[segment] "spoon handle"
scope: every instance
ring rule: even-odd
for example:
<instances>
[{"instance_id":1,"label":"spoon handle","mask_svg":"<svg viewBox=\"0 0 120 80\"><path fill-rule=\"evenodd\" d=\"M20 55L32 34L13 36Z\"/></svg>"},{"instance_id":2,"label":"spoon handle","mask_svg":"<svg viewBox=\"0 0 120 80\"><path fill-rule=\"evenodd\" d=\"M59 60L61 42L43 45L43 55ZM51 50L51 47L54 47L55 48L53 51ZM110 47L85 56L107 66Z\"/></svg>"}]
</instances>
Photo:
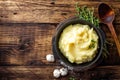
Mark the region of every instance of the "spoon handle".
<instances>
[{"instance_id":1,"label":"spoon handle","mask_svg":"<svg viewBox=\"0 0 120 80\"><path fill-rule=\"evenodd\" d=\"M108 26L113 38L114 38L115 43L120 57L120 45L119 41L115 32L115 30L112 23L111 23L109 24L108 25Z\"/></svg>"}]
</instances>

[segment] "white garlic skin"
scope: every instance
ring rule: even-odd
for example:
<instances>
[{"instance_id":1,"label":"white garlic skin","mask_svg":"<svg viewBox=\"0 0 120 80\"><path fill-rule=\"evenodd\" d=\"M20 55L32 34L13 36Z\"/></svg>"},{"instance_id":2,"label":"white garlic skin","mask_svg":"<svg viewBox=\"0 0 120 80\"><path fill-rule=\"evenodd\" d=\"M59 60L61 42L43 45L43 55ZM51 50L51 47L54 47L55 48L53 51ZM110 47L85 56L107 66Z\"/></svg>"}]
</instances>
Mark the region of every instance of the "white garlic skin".
<instances>
[{"instance_id":1,"label":"white garlic skin","mask_svg":"<svg viewBox=\"0 0 120 80\"><path fill-rule=\"evenodd\" d=\"M61 73L60 74L60 70L58 69L54 69L53 74L53 75L55 78L59 78Z\"/></svg>"},{"instance_id":2,"label":"white garlic skin","mask_svg":"<svg viewBox=\"0 0 120 80\"><path fill-rule=\"evenodd\" d=\"M50 54L46 55L46 60L49 62L54 62L55 60L54 55Z\"/></svg>"},{"instance_id":3,"label":"white garlic skin","mask_svg":"<svg viewBox=\"0 0 120 80\"><path fill-rule=\"evenodd\" d=\"M61 76L66 76L68 73L68 69L66 68L61 68L60 70Z\"/></svg>"}]
</instances>

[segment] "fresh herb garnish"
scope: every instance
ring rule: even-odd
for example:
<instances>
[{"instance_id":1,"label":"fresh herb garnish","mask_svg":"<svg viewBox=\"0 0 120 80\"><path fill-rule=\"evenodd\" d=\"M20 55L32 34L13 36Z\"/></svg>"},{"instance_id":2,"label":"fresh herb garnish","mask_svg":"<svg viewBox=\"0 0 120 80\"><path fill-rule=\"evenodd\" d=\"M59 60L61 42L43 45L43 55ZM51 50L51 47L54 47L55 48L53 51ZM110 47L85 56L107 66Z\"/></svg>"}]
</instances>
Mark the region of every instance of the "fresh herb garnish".
<instances>
[{"instance_id":1,"label":"fresh herb garnish","mask_svg":"<svg viewBox=\"0 0 120 80\"><path fill-rule=\"evenodd\" d=\"M75 77L70 77L69 80L76 80Z\"/></svg>"},{"instance_id":2,"label":"fresh herb garnish","mask_svg":"<svg viewBox=\"0 0 120 80\"><path fill-rule=\"evenodd\" d=\"M96 40L95 42L92 38L91 43L89 47L90 49L95 47L95 44Z\"/></svg>"},{"instance_id":3,"label":"fresh herb garnish","mask_svg":"<svg viewBox=\"0 0 120 80\"><path fill-rule=\"evenodd\" d=\"M109 53L107 49L107 44L111 46L113 46L113 44L107 41L105 41L103 47L103 57L106 58L108 57Z\"/></svg>"},{"instance_id":4,"label":"fresh herb garnish","mask_svg":"<svg viewBox=\"0 0 120 80\"><path fill-rule=\"evenodd\" d=\"M78 6L78 2L76 5L76 8L77 14L75 15L81 19L85 20L92 23L93 24L97 27L99 27L99 19L94 16L94 8L89 8L85 6L81 7Z\"/></svg>"}]
</instances>

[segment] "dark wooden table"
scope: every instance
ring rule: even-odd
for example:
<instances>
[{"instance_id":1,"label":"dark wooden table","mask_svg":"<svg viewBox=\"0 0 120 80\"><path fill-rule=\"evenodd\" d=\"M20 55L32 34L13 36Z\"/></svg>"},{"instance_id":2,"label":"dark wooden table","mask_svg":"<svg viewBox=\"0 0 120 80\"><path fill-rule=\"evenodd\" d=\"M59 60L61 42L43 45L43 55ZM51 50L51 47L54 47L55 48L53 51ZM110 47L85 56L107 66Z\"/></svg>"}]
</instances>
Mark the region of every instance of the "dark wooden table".
<instances>
[{"instance_id":1,"label":"dark wooden table","mask_svg":"<svg viewBox=\"0 0 120 80\"><path fill-rule=\"evenodd\" d=\"M47 62L45 58L47 54L52 53L52 47L51 40L57 26L59 22L60 22L66 19L75 15L75 5L78 1L80 6L86 5L89 7L94 7L95 9L95 15L98 16L97 11L98 5L103 2L107 3L108 4L115 10L116 16L114 22L114 26L118 37L120 42L120 0L0 0L0 80L56 80L53 76L52 71L56 68L60 68L62 67L58 61L57 59L56 62L52 63ZM59 78L61 80L68 80L70 76L71 77L75 77L78 80L120 80L120 58L118 55L117 49L115 45L114 41L109 30L107 26L103 24L99 24L103 26L102 27L103 31L106 33L106 37L108 41L114 44L113 46L109 45L108 49L110 53L108 57L109 58L104 59L102 63L96 67L94 69L83 72L75 73L71 71L69 71L69 75L68 76Z\"/></svg>"}]
</instances>

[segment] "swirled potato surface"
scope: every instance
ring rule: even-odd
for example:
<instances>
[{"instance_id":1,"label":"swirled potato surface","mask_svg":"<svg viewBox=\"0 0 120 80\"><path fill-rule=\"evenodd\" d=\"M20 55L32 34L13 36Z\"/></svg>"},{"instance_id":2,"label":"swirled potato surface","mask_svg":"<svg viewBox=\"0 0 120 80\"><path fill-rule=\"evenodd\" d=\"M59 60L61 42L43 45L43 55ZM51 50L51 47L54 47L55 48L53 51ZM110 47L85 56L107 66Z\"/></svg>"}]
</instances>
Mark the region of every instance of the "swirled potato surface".
<instances>
[{"instance_id":1,"label":"swirled potato surface","mask_svg":"<svg viewBox=\"0 0 120 80\"><path fill-rule=\"evenodd\" d=\"M96 55L98 47L98 36L94 30L87 25L79 24L73 24L75 25L70 25L65 28L61 34L60 38L59 39L59 48L62 53L71 63L75 63L79 64L91 61Z\"/></svg>"}]
</instances>

